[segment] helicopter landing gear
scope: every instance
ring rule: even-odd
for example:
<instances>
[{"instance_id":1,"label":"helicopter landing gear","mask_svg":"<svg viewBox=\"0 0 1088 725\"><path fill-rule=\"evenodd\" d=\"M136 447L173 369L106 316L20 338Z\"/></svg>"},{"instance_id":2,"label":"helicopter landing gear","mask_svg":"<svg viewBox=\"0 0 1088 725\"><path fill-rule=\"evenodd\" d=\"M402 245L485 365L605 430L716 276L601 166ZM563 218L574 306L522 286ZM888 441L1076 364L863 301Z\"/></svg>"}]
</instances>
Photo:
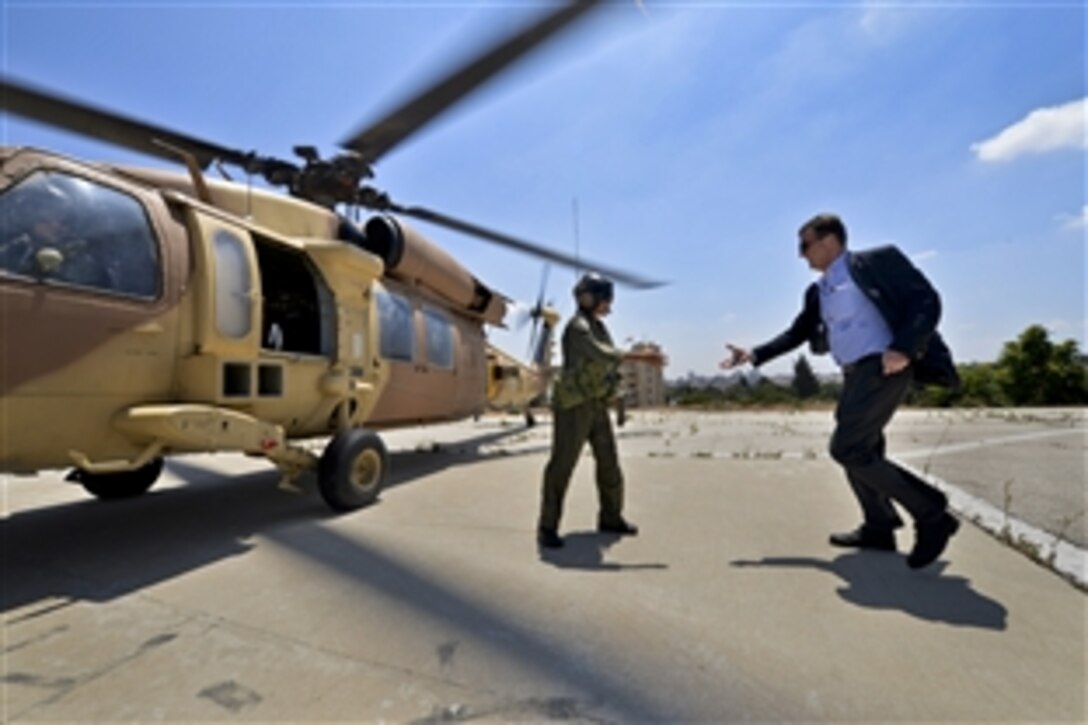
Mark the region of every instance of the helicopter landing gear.
<instances>
[{"instance_id":1,"label":"helicopter landing gear","mask_svg":"<svg viewBox=\"0 0 1088 725\"><path fill-rule=\"evenodd\" d=\"M142 467L133 470L108 473L92 473L80 468L75 468L66 476L66 480L78 482L91 494L102 500L112 500L130 498L143 494L155 483L162 471L164 464L164 459L158 456Z\"/></svg>"},{"instance_id":2,"label":"helicopter landing gear","mask_svg":"<svg viewBox=\"0 0 1088 725\"><path fill-rule=\"evenodd\" d=\"M326 448L320 460L318 471L318 482L320 493L328 505L336 511L348 511L371 504L377 499L388 473L388 455L385 447L379 436L371 431L363 429L348 429L336 434Z\"/></svg>"}]
</instances>

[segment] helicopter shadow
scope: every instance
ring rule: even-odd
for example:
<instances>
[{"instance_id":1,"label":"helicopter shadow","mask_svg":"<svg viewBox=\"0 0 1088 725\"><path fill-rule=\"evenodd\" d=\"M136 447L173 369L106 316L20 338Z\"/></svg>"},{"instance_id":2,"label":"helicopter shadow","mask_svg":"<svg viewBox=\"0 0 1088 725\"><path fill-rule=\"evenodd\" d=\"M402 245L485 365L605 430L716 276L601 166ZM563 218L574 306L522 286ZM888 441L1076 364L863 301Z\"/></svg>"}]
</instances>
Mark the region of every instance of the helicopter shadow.
<instances>
[{"instance_id":1,"label":"helicopter shadow","mask_svg":"<svg viewBox=\"0 0 1088 725\"><path fill-rule=\"evenodd\" d=\"M614 572L628 570L667 570L669 565L661 563L628 564L604 561L606 552L623 537L616 534L604 534L591 531L571 533L563 537L564 546L558 549L540 548L539 555L541 560L560 569L567 569Z\"/></svg>"},{"instance_id":2,"label":"helicopter shadow","mask_svg":"<svg viewBox=\"0 0 1088 725\"><path fill-rule=\"evenodd\" d=\"M333 515L318 494L313 473L303 474L301 492L292 495L276 488L280 473L273 468L232 475L187 455L167 458L166 469L184 485L152 490L136 498L105 502L91 499L12 513L0 522L0 538L3 542L4 583L0 590L0 614L38 602L50 601L49 610L78 600L104 602L230 557L244 555L252 546L248 540L255 535ZM386 490L409 483L452 466L524 452L485 452L484 447L526 430L515 427L459 441L440 444L423 451L392 452Z\"/></svg>"},{"instance_id":3,"label":"helicopter shadow","mask_svg":"<svg viewBox=\"0 0 1088 725\"><path fill-rule=\"evenodd\" d=\"M1002 631L1007 628L1007 610L1004 605L974 590L966 577L944 575L948 562L938 562L926 570L914 571L906 567L900 556L862 552L853 552L841 555L829 561L812 557L768 557L758 560L734 560L730 565L739 568L760 568L764 567L814 569L834 574L845 583L835 591L845 601L864 608L898 610L917 618L937 623Z\"/></svg>"},{"instance_id":4,"label":"helicopter shadow","mask_svg":"<svg viewBox=\"0 0 1088 725\"><path fill-rule=\"evenodd\" d=\"M316 495L292 496L276 489L278 473L273 470L231 476L179 461L168 463L172 472L185 479L186 485L150 491L137 498L105 502L91 499L17 512L0 521L0 536L4 543L3 559L4 581L0 591L0 612L7 612L38 602L58 600L49 609L79 601L105 602L221 560L246 554L253 547L248 539L267 530L326 517L328 510Z\"/></svg>"},{"instance_id":5,"label":"helicopter shadow","mask_svg":"<svg viewBox=\"0 0 1088 725\"><path fill-rule=\"evenodd\" d=\"M318 523L332 516L315 491L294 496L275 489L279 473L272 469L231 477L183 459L169 462L171 472L184 479L187 485L149 492L140 498L108 502L89 500L15 513L0 521L4 577L0 591L0 608L6 628L83 602L106 603L233 557L244 556L256 546L255 535L351 582L374 589L408 610L470 635L498 632L504 655L548 673L578 695L557 700L498 695L492 714L514 713L535 720L549 719L556 705L582 714L593 721L604 721L592 716L599 703L610 703L631 721L667 721L670 706L660 698L630 684L606 669L586 668L576 654L488 602L486 597L470 597L405 565L395 553ZM449 643L436 643L437 657Z\"/></svg>"}]
</instances>

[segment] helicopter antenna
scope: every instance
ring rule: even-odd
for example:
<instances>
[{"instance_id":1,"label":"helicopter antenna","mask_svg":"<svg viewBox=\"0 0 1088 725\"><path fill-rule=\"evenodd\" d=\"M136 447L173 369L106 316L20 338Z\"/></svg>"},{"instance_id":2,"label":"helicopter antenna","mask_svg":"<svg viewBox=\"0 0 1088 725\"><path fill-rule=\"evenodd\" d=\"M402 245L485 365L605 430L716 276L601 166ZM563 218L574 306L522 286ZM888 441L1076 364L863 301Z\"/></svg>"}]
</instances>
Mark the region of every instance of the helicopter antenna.
<instances>
[{"instance_id":1,"label":"helicopter antenna","mask_svg":"<svg viewBox=\"0 0 1088 725\"><path fill-rule=\"evenodd\" d=\"M576 280L581 275L582 271L580 264L580 240L579 217L579 208L578 199L575 195L572 200L572 209L575 259L577 263L575 270Z\"/></svg>"}]
</instances>

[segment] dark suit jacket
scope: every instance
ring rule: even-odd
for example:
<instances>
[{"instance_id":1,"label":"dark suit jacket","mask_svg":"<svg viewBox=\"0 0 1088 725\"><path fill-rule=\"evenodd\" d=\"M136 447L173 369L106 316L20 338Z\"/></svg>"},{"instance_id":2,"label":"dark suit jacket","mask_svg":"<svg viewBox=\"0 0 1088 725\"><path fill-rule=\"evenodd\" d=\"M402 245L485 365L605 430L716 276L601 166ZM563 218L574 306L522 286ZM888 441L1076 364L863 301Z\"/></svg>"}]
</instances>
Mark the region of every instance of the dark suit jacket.
<instances>
[{"instance_id":1,"label":"dark suit jacket","mask_svg":"<svg viewBox=\"0 0 1088 725\"><path fill-rule=\"evenodd\" d=\"M956 386L959 380L949 349L936 330L941 311L940 296L922 273L893 245L865 251L850 253L848 270L856 285L877 308L888 325L893 337L890 347L908 356L911 360L916 381L923 383ZM754 365L760 365L807 342L814 354L823 354L829 351L827 331L820 313L820 297L817 283L812 283L805 292L803 309L786 331L752 351Z\"/></svg>"}]
</instances>

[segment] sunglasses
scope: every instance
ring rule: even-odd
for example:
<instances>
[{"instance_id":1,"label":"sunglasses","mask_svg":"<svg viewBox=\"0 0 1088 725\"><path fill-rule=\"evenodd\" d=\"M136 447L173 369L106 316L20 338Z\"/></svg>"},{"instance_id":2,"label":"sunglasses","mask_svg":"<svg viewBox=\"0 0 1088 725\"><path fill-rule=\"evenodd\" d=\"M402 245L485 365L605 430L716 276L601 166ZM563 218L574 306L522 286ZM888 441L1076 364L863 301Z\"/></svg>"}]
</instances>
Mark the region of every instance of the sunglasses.
<instances>
[{"instance_id":1,"label":"sunglasses","mask_svg":"<svg viewBox=\"0 0 1088 725\"><path fill-rule=\"evenodd\" d=\"M799 243L799 253L803 255L807 252L809 248L821 239L827 235L822 235L811 240L807 240L802 238Z\"/></svg>"}]
</instances>

